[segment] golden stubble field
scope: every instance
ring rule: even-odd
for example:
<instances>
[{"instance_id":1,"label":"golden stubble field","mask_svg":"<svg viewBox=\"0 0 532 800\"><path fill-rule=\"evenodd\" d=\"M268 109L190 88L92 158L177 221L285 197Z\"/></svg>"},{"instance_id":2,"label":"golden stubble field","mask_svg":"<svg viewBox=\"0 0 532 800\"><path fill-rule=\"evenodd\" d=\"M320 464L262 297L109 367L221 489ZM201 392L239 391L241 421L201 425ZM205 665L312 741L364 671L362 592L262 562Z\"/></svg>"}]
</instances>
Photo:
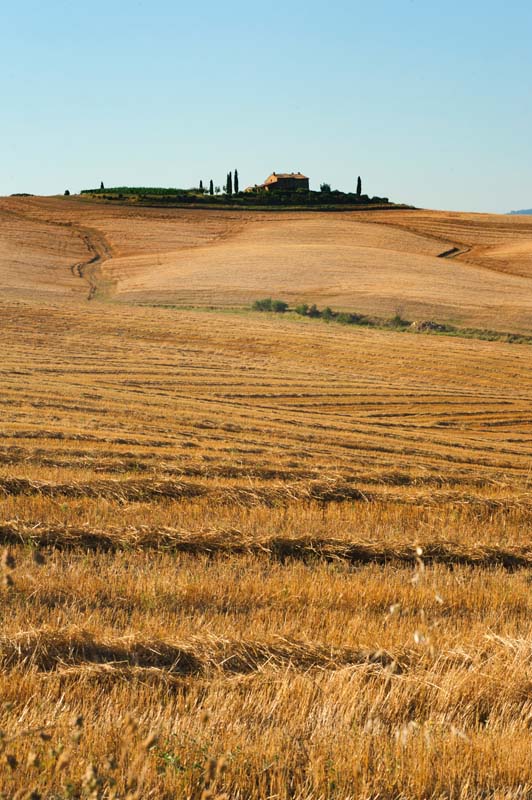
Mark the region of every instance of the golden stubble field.
<instances>
[{"instance_id":1,"label":"golden stubble field","mask_svg":"<svg viewBox=\"0 0 532 800\"><path fill-rule=\"evenodd\" d=\"M94 219L62 226L30 226L5 213L19 266L2 254L0 440L0 537L3 546L0 653L0 792L10 797L229 798L525 798L531 796L532 661L531 600L532 363L529 346L374 330L249 313L143 307L113 302L109 255L84 267L104 245ZM168 228L131 247L168 247ZM395 216L386 236L395 237L404 219ZM504 282L502 271L477 267ZM91 279L96 285L92 301L85 300ZM111 211L107 226L120 224Z\"/></svg>"},{"instance_id":2,"label":"golden stubble field","mask_svg":"<svg viewBox=\"0 0 532 800\"><path fill-rule=\"evenodd\" d=\"M292 303L313 302L343 310L389 316L398 310L410 320L431 319L454 322L460 325L532 333L532 219L524 217L421 211L342 212L266 212L218 211L113 205L76 198L0 198L0 280L4 291L14 295L76 298L90 291L99 297L130 303L163 303L198 306L247 306L258 297L271 295ZM454 248L457 254L449 258L436 257ZM86 280L77 280L80 271Z\"/></svg>"}]
</instances>

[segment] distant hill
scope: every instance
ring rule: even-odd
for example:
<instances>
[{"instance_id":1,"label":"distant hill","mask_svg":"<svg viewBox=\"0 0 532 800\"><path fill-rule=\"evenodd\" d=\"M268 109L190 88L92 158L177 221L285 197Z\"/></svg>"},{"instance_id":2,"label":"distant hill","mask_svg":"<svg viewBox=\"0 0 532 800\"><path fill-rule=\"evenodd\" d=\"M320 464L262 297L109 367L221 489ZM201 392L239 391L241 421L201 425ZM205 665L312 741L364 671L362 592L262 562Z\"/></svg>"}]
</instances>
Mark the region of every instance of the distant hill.
<instances>
[{"instance_id":1,"label":"distant hill","mask_svg":"<svg viewBox=\"0 0 532 800\"><path fill-rule=\"evenodd\" d=\"M532 209L526 209L522 210L517 210L509 212L510 215L532 215Z\"/></svg>"}]
</instances>

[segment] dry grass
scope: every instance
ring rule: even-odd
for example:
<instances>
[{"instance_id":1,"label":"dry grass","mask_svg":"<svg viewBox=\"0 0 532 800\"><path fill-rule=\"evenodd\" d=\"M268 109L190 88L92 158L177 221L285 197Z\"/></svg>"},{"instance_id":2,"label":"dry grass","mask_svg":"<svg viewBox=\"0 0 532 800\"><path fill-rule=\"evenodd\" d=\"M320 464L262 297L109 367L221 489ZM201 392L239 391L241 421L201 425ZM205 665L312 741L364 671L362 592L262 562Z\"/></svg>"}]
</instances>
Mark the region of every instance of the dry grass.
<instances>
[{"instance_id":1,"label":"dry grass","mask_svg":"<svg viewBox=\"0 0 532 800\"><path fill-rule=\"evenodd\" d=\"M414 214L402 212L395 214L385 212L378 217L380 221L414 234L451 242L461 255L460 260L466 263L475 264L494 271L530 278L532 274L532 241L530 233L530 222L523 216L514 217L502 215L476 214L462 214L454 212L422 211ZM364 215L365 220L372 221L372 215Z\"/></svg>"},{"instance_id":2,"label":"dry grass","mask_svg":"<svg viewBox=\"0 0 532 800\"><path fill-rule=\"evenodd\" d=\"M465 565L483 568L502 567L511 570L532 568L532 549L531 545L517 546L492 545L487 542L472 543L446 539L423 541L423 546L399 538L373 541L306 535L273 535L262 537L233 528L218 528L189 531L165 527L159 528L141 527L93 529L87 526L50 525L21 523L17 520L0 523L0 543L4 545L27 545L35 549L50 548L61 550L83 549L87 551L151 550L200 555L256 555L283 562L291 559L307 562L320 559L330 562L347 562L354 565L373 563L417 566L421 553L424 564L438 563L452 565Z\"/></svg>"},{"instance_id":3,"label":"dry grass","mask_svg":"<svg viewBox=\"0 0 532 800\"><path fill-rule=\"evenodd\" d=\"M0 634L0 794L7 798L270 798L278 800L409 798L513 800L532 796L530 733L532 725L531 528L532 368L527 348L497 342L416 336L246 315L66 302L71 278L54 283L54 301L36 299L44 287L10 264L14 299L0 303L0 519L2 628ZM65 262L82 263L76 224L107 232L117 259L151 258L157 247L182 252L185 221L199 250L266 234L271 218L243 214L223 236L228 215L206 216L207 231L197 233L190 212L144 210L126 222L120 212L72 200L52 246L65 246ZM2 200L8 211L39 216L31 237L17 239L22 261L42 252L60 200ZM406 231L422 250L433 234L461 242L453 215L435 233L433 216L417 215L421 233ZM408 214L375 225L399 247ZM372 225L346 215L343 224L371 239ZM287 216L278 231L289 248L297 221ZM309 236L319 216L301 215ZM331 239L333 231L324 226L315 235ZM11 212L10 238L20 231ZM461 219L470 236L473 221Z\"/></svg>"}]
</instances>

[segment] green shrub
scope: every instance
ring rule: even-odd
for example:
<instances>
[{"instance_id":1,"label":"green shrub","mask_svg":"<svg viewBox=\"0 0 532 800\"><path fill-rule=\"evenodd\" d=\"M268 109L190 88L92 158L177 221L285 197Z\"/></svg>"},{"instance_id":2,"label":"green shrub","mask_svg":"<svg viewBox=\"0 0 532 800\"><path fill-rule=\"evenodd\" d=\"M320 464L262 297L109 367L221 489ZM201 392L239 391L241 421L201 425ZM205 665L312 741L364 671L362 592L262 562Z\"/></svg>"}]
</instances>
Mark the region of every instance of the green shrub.
<instances>
[{"instance_id":1,"label":"green shrub","mask_svg":"<svg viewBox=\"0 0 532 800\"><path fill-rule=\"evenodd\" d=\"M396 312L396 314L390 319L389 323L391 327L398 328L407 327L410 323L402 317L400 312Z\"/></svg>"},{"instance_id":2,"label":"green shrub","mask_svg":"<svg viewBox=\"0 0 532 800\"><path fill-rule=\"evenodd\" d=\"M317 307L314 303L308 310L308 316L313 318L320 317L321 313Z\"/></svg>"},{"instance_id":3,"label":"green shrub","mask_svg":"<svg viewBox=\"0 0 532 800\"><path fill-rule=\"evenodd\" d=\"M343 324L357 324L360 320L360 315L342 312L337 314L335 318L338 323Z\"/></svg>"},{"instance_id":4,"label":"green shrub","mask_svg":"<svg viewBox=\"0 0 532 800\"><path fill-rule=\"evenodd\" d=\"M265 298L267 299L258 300L254 301L253 306L252 304L252 309L256 311L272 311L272 298Z\"/></svg>"},{"instance_id":5,"label":"green shrub","mask_svg":"<svg viewBox=\"0 0 532 800\"><path fill-rule=\"evenodd\" d=\"M298 315L304 316L308 315L309 308L308 304L304 303L299 305L295 308L295 313L300 314Z\"/></svg>"},{"instance_id":6,"label":"green shrub","mask_svg":"<svg viewBox=\"0 0 532 800\"><path fill-rule=\"evenodd\" d=\"M104 191L112 195L121 194L126 196L131 195L148 195L152 196L171 195L186 195L189 190L177 188L149 187L128 187L124 186L118 187L108 187L105 190L102 186L98 189L81 190L81 194L89 193L92 194L100 194ZM195 192L198 190L190 190Z\"/></svg>"},{"instance_id":7,"label":"green shrub","mask_svg":"<svg viewBox=\"0 0 532 800\"><path fill-rule=\"evenodd\" d=\"M283 313L287 311L288 307L288 303L280 300L272 300L272 298L265 298L265 299L253 301L252 310L259 311L271 311L277 313Z\"/></svg>"},{"instance_id":8,"label":"green shrub","mask_svg":"<svg viewBox=\"0 0 532 800\"><path fill-rule=\"evenodd\" d=\"M326 307L321 313L321 317L328 322L334 320L336 316L335 311L334 313L330 307Z\"/></svg>"}]
</instances>

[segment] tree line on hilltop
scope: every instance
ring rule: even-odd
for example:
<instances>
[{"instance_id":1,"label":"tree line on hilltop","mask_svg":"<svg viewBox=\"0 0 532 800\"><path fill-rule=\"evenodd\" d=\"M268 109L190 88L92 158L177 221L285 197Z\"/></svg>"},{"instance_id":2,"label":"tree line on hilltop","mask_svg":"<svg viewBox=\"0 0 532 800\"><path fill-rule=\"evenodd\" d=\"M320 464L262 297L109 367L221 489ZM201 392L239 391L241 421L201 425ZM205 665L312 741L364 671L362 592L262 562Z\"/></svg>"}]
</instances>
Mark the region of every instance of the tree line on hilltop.
<instances>
[{"instance_id":1,"label":"tree line on hilltop","mask_svg":"<svg viewBox=\"0 0 532 800\"><path fill-rule=\"evenodd\" d=\"M305 188L291 189L273 189L267 190L262 186L255 186L245 191L241 191L238 169L227 172L224 186L215 185L213 178L206 183L201 179L198 186L188 189L152 187L115 187L106 189L102 180L99 189L82 190L81 194L89 194L98 195L108 200L130 199L144 201L152 199L158 202L201 203L213 200L217 203L231 202L240 205L289 206L293 205L304 206L364 204L389 204L388 197L372 197L362 193L362 179L358 175L355 192L348 192L332 189L330 183L321 182L319 192Z\"/></svg>"}]
</instances>

